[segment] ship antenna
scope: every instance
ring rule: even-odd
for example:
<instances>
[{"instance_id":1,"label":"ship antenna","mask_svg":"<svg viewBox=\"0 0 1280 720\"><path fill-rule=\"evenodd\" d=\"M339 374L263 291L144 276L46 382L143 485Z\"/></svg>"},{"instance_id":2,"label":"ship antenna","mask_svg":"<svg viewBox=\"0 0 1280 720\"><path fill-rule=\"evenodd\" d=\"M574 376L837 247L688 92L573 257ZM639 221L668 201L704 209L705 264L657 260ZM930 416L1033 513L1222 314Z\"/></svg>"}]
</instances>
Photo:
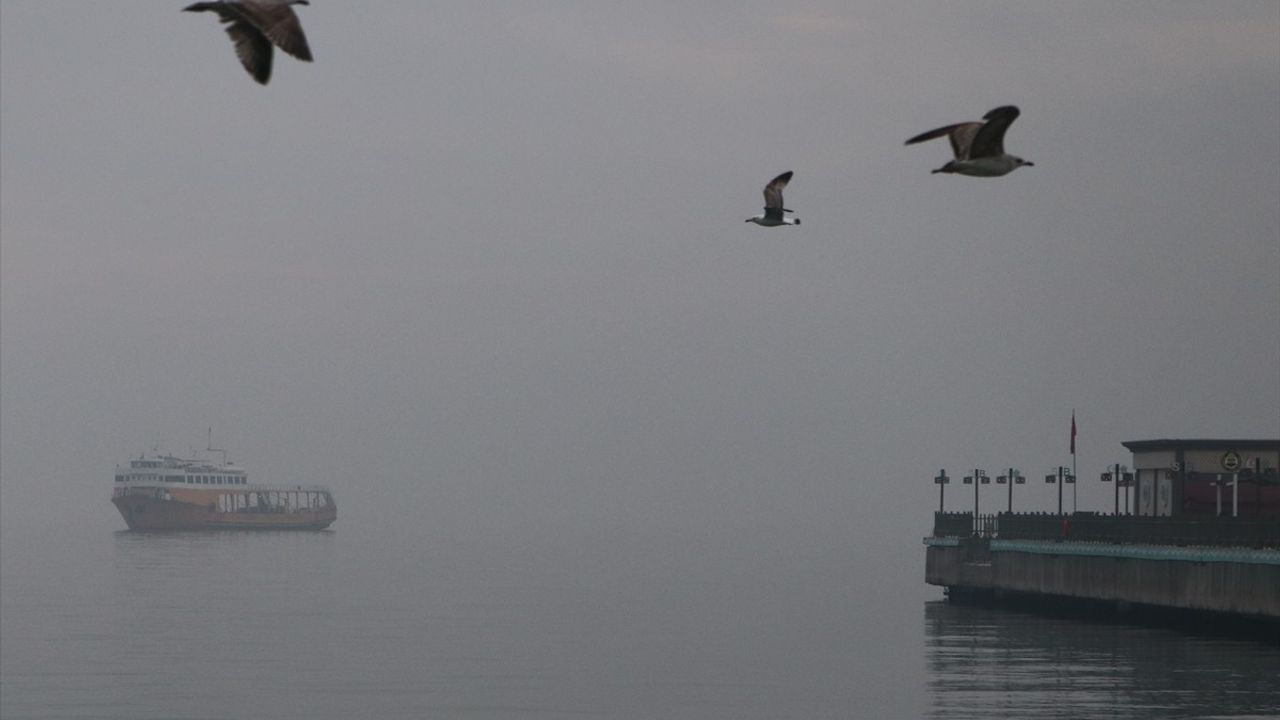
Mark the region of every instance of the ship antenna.
<instances>
[{"instance_id":1,"label":"ship antenna","mask_svg":"<svg viewBox=\"0 0 1280 720\"><path fill-rule=\"evenodd\" d=\"M212 429L211 426L208 430L208 435L207 452L218 452L222 454L222 464L226 465L227 463L226 449L218 449L213 447L211 438L212 434Z\"/></svg>"}]
</instances>

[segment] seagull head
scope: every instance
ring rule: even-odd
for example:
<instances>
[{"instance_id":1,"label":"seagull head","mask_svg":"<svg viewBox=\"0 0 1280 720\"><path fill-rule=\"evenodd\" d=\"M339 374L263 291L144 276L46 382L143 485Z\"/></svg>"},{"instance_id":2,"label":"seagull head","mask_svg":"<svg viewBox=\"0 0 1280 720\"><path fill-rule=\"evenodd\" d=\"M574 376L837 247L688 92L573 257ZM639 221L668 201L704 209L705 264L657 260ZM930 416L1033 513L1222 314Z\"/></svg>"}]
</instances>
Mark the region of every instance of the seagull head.
<instances>
[{"instance_id":1,"label":"seagull head","mask_svg":"<svg viewBox=\"0 0 1280 720\"><path fill-rule=\"evenodd\" d=\"M1028 166L1035 166L1034 162L1028 161L1016 156L1009 156L1014 163L1015 167Z\"/></svg>"}]
</instances>

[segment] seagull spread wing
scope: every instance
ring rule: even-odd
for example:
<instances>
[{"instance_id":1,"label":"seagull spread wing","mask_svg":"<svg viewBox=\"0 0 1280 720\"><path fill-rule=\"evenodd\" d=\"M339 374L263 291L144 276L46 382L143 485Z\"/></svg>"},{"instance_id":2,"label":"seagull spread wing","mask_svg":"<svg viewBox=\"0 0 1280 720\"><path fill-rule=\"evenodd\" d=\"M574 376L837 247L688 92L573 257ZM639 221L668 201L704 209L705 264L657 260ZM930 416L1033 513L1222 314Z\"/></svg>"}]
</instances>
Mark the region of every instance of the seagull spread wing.
<instances>
[{"instance_id":1,"label":"seagull spread wing","mask_svg":"<svg viewBox=\"0 0 1280 720\"><path fill-rule=\"evenodd\" d=\"M234 44L236 54L243 66L258 83L266 85L271 75L273 55L271 44L263 34L247 22L240 20L235 20L226 29Z\"/></svg>"},{"instance_id":2,"label":"seagull spread wing","mask_svg":"<svg viewBox=\"0 0 1280 720\"><path fill-rule=\"evenodd\" d=\"M283 51L303 61L312 61L312 55L299 19L289 4L272 4L244 1L234 4L239 6L242 17L250 22L262 32L266 37Z\"/></svg>"},{"instance_id":3,"label":"seagull spread wing","mask_svg":"<svg viewBox=\"0 0 1280 720\"><path fill-rule=\"evenodd\" d=\"M788 183L793 175L793 171L787 171L774 178L764 189L765 208L767 212L774 209L778 210L779 216L783 208L783 199L782 190Z\"/></svg>"},{"instance_id":4,"label":"seagull spread wing","mask_svg":"<svg viewBox=\"0 0 1280 720\"><path fill-rule=\"evenodd\" d=\"M970 158L971 146L975 137L983 127L983 123L977 122L964 122L938 128L921 134L907 140L905 144L909 145L927 141L946 135L952 145L953 153L956 159L962 160Z\"/></svg>"},{"instance_id":5,"label":"seagull spread wing","mask_svg":"<svg viewBox=\"0 0 1280 720\"><path fill-rule=\"evenodd\" d=\"M996 157L1004 155L1003 139L1006 131L1011 124L1021 113L1016 106L1002 106L989 111L984 117L986 121L973 139L970 154L971 158L988 157Z\"/></svg>"}]
</instances>

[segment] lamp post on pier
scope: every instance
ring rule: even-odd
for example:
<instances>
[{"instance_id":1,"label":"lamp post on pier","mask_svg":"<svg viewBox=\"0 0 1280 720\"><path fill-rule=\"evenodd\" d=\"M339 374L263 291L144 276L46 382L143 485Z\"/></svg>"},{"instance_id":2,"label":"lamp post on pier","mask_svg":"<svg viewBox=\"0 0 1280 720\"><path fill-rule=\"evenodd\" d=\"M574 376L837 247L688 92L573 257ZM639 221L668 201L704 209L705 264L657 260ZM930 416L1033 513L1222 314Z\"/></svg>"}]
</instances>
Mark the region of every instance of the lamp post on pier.
<instances>
[{"instance_id":1,"label":"lamp post on pier","mask_svg":"<svg viewBox=\"0 0 1280 720\"><path fill-rule=\"evenodd\" d=\"M1056 470L1056 474L1049 474L1045 476L1046 483L1052 484L1056 482L1058 486L1058 514L1062 516L1062 486L1065 484L1075 484L1075 478L1070 469L1060 465Z\"/></svg>"},{"instance_id":2,"label":"lamp post on pier","mask_svg":"<svg viewBox=\"0 0 1280 720\"><path fill-rule=\"evenodd\" d=\"M945 485L950 483L950 477L947 476L945 469L941 469L939 475L934 478L934 482L939 486L940 494L940 503L939 512L940 514L945 512Z\"/></svg>"},{"instance_id":3,"label":"lamp post on pier","mask_svg":"<svg viewBox=\"0 0 1280 720\"><path fill-rule=\"evenodd\" d=\"M1008 512L1012 514L1012 493L1014 484L1025 484L1025 478L1018 469L1009 468L1006 475L997 476L996 481L997 484L1008 484Z\"/></svg>"},{"instance_id":4,"label":"lamp post on pier","mask_svg":"<svg viewBox=\"0 0 1280 720\"><path fill-rule=\"evenodd\" d=\"M980 469L975 469L972 476L965 476L963 480L964 484L974 484L975 497L973 517L974 523L974 533L979 534L980 527L978 518L979 510L979 484L990 484L990 479L986 472Z\"/></svg>"},{"instance_id":5,"label":"lamp post on pier","mask_svg":"<svg viewBox=\"0 0 1280 720\"><path fill-rule=\"evenodd\" d=\"M1120 514L1119 503L1119 488L1123 485L1126 487L1133 482L1133 473L1128 472L1127 466L1120 464L1111 465L1111 470L1101 474L1101 482L1114 482L1115 507L1114 511L1117 516ZM1126 492L1126 513L1127 511L1128 497Z\"/></svg>"}]
</instances>

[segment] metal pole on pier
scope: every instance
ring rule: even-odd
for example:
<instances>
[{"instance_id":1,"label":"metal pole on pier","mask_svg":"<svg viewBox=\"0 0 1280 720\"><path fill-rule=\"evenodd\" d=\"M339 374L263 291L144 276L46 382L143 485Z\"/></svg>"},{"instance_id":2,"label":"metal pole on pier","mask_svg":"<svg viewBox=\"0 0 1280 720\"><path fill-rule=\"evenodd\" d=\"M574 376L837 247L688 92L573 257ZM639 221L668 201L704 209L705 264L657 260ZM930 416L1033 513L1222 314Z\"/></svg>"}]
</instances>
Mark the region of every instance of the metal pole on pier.
<instances>
[{"instance_id":1,"label":"metal pole on pier","mask_svg":"<svg viewBox=\"0 0 1280 720\"><path fill-rule=\"evenodd\" d=\"M1045 476L1046 483L1057 483L1058 487L1058 514L1063 515L1062 500L1062 486L1065 484L1075 484L1075 475L1063 466L1059 466L1056 470L1056 474L1050 474Z\"/></svg>"},{"instance_id":2,"label":"metal pole on pier","mask_svg":"<svg viewBox=\"0 0 1280 720\"><path fill-rule=\"evenodd\" d=\"M1101 482L1114 482L1115 485L1114 490L1115 501L1114 512L1117 517L1120 513L1119 498L1119 492L1121 484L1130 481L1133 476L1127 472L1127 466L1120 464L1114 464L1108 472L1101 473ZM1128 511L1128 495L1126 490L1126 514Z\"/></svg>"},{"instance_id":3,"label":"metal pole on pier","mask_svg":"<svg viewBox=\"0 0 1280 720\"><path fill-rule=\"evenodd\" d=\"M1058 514L1062 516L1062 496L1063 476L1065 468L1059 466L1057 470L1058 510Z\"/></svg>"},{"instance_id":4,"label":"metal pole on pier","mask_svg":"<svg viewBox=\"0 0 1280 720\"><path fill-rule=\"evenodd\" d=\"M934 478L934 482L939 485L940 493L940 503L939 512L940 514L945 512L945 485L949 483L950 479L946 474L945 469L941 469L939 475Z\"/></svg>"},{"instance_id":5,"label":"metal pole on pier","mask_svg":"<svg viewBox=\"0 0 1280 720\"><path fill-rule=\"evenodd\" d=\"M975 535L979 534L979 522L978 518L979 510L979 471L975 470L972 480L974 485L975 494L974 513L973 522L974 520L974 533Z\"/></svg>"},{"instance_id":6,"label":"metal pole on pier","mask_svg":"<svg viewBox=\"0 0 1280 720\"><path fill-rule=\"evenodd\" d=\"M1071 474L1073 478L1077 475L1076 468L1076 441L1077 432L1074 409L1073 407L1072 413L1071 436L1070 450L1072 457L1072 463ZM1075 484L1073 482L1073 491L1072 495L1073 509L1074 514L1077 508L1077 496Z\"/></svg>"},{"instance_id":7,"label":"metal pole on pier","mask_svg":"<svg viewBox=\"0 0 1280 720\"><path fill-rule=\"evenodd\" d=\"M990 480L985 471L976 468L971 476L967 476L963 479L964 484L974 484L975 496L973 519L974 526L973 527L975 536L980 534L979 514L979 484L989 484Z\"/></svg>"},{"instance_id":8,"label":"metal pole on pier","mask_svg":"<svg viewBox=\"0 0 1280 720\"><path fill-rule=\"evenodd\" d=\"M1116 464L1114 467L1114 473L1113 477L1114 485L1115 501L1114 514L1118 516L1119 514L1119 490L1121 478L1121 474L1123 470L1123 466Z\"/></svg>"},{"instance_id":9,"label":"metal pole on pier","mask_svg":"<svg viewBox=\"0 0 1280 720\"><path fill-rule=\"evenodd\" d=\"M996 480L996 484L1008 484L1008 502L1007 511L1012 514L1012 493L1014 484L1023 484L1025 480L1024 476L1016 468L1009 468L1006 475L998 476Z\"/></svg>"}]
</instances>

